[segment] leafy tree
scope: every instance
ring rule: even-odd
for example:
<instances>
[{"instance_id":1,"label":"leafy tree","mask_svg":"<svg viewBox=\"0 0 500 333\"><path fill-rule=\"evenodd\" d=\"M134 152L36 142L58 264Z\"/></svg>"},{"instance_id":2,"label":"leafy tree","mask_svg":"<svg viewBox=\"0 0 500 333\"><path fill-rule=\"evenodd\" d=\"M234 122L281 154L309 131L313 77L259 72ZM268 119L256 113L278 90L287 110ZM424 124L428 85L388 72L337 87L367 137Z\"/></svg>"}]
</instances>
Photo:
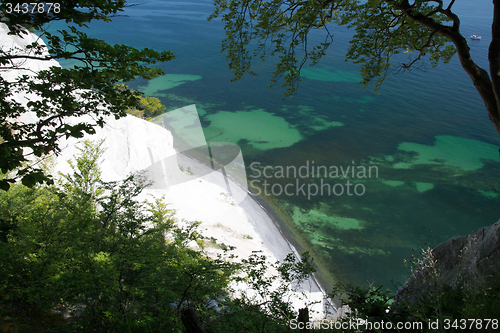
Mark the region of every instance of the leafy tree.
<instances>
[{"instance_id":1,"label":"leafy tree","mask_svg":"<svg viewBox=\"0 0 500 333\"><path fill-rule=\"evenodd\" d=\"M500 136L500 30L500 1L493 0L494 8L492 30L492 40L489 50L489 72L476 64L469 51L467 39L460 30L461 24L459 16L454 12L455 1L429 0L366 0L303 0L245 0L239 1L215 0L215 11L209 19L222 15L227 37L223 42L222 48L226 51L230 69L234 71L237 80L245 73L251 73L251 61L258 56L263 59L266 55L277 56L278 60L272 81L275 82L284 75L288 95L294 93L300 77L300 70L308 59L314 64L323 56L333 40L330 23L345 25L356 30L348 49L347 58L361 65L362 83L366 85L375 79L375 91L393 67L393 56L402 53L409 53L411 60L397 64L398 70L409 71L425 59L431 60L432 66L436 66L440 61L449 62L453 55L457 54L463 68L470 77L484 102L491 120ZM324 42L316 43L308 38L313 31L324 34Z\"/></svg>"},{"instance_id":2,"label":"leafy tree","mask_svg":"<svg viewBox=\"0 0 500 333\"><path fill-rule=\"evenodd\" d=\"M64 137L81 137L86 133L93 134L97 125L102 127L106 116L111 115L118 118L126 115L125 110L138 107L140 103L139 97L127 89L119 90L113 89L117 83L129 81L137 77L148 79L164 74L161 70L147 65L175 59L170 51L159 52L148 48L140 50L124 45L111 45L97 39L89 37L83 30L90 21L97 20L110 21L110 17L123 10L126 1L101 0L103 1L60 1L59 11L48 12L48 4L43 12L29 13L14 10L21 1L0 2L0 19L8 28L12 35L23 36L29 33L24 27L28 27L47 41L46 46L36 42L29 45L22 51L4 48L0 50L0 71L22 70L25 60L38 61L65 59L76 60L78 64L71 68L52 67L33 75L21 75L9 81L0 76L0 170L5 176L0 181L0 188L6 190L16 180L21 179L23 184L30 186L40 182L52 182L51 178L43 173L41 169L32 163L31 158L59 152L58 139ZM44 29L47 23L63 20L69 25L56 33L50 33ZM30 112L36 115L37 119L34 123L20 123L17 118ZM38 96L25 103L21 103L14 98L16 94Z\"/></svg>"},{"instance_id":3,"label":"leafy tree","mask_svg":"<svg viewBox=\"0 0 500 333\"><path fill-rule=\"evenodd\" d=\"M148 120L154 117L161 115L167 109L161 102L158 98L149 96L143 97L136 91L132 91L138 97L139 101L138 105L135 107L127 109L126 112L135 116L139 118L147 119ZM128 87L121 83L114 86L118 90L128 90Z\"/></svg>"},{"instance_id":4,"label":"leafy tree","mask_svg":"<svg viewBox=\"0 0 500 333\"><path fill-rule=\"evenodd\" d=\"M140 102L138 107L143 111L143 116L147 119L155 117L162 114L165 110L167 108L163 105L162 105L159 99L155 97L149 96L147 96L140 99Z\"/></svg>"}]
</instances>

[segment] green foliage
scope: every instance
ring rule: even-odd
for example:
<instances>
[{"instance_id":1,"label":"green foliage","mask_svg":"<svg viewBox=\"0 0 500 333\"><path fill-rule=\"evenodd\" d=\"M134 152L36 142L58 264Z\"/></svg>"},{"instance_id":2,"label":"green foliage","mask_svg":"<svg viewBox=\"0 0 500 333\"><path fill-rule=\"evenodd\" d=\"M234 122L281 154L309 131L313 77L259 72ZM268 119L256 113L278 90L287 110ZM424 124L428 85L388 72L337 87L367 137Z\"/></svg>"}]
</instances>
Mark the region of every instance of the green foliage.
<instances>
[{"instance_id":1,"label":"green foliage","mask_svg":"<svg viewBox=\"0 0 500 333\"><path fill-rule=\"evenodd\" d=\"M78 64L72 68L52 67L33 76L23 75L11 81L7 81L0 77L0 136L3 140L0 144L0 171L9 175L0 180L0 189L7 190L16 180L21 179L24 185L31 186L37 183L51 184L53 180L31 162L32 158L59 152L58 139L72 137L79 138L86 134L94 134L96 126L103 126L106 116L112 115L116 118L126 116L125 110L140 106L149 111L157 111L159 107L155 100L142 101L135 93L127 89L119 90L113 88L116 84L140 77L148 79L165 74L161 70L148 65L175 59L170 51L159 52L148 48L140 50L124 45L111 45L97 39L89 37L83 30L87 23L93 20L111 21L108 16L121 11L125 1L79 1L61 3L61 13L28 15L14 12L6 13L6 3L0 4L1 20L8 26L11 34L21 36L28 32L18 27L23 26L31 26L36 33L45 37L47 46L36 43L27 46L24 55L14 50L0 50L0 64L4 70L23 70L22 60L32 60L69 59L76 60ZM64 20L77 26L69 25L67 29L52 33L47 32L44 25L57 20ZM34 123L21 123L15 119L31 111L38 117ZM31 94L41 97L22 104L13 100L14 95L25 95ZM69 121L70 117L79 121Z\"/></svg>"},{"instance_id":2,"label":"green foliage","mask_svg":"<svg viewBox=\"0 0 500 333\"><path fill-rule=\"evenodd\" d=\"M478 320L482 320L484 329L487 320L496 320L497 325L500 318L498 311L500 292L498 285L493 287L476 285L473 290L467 289L462 286L455 288L445 285L436 285L434 289L425 292L416 296L415 301L411 303L401 302L393 303L395 296L389 291L382 291L382 287L376 287L372 285L366 288L351 286L345 286L338 289L347 295L343 297L344 303L353 311L339 321L356 321L360 319L373 323L386 323L386 328L391 322L391 327L396 328L398 323L422 323L422 329L402 329L389 331L410 332L456 332L473 331ZM437 323L441 325L437 327L429 327L429 323ZM368 332L378 332L386 330L372 330L362 329ZM493 321L490 321L490 330L483 331L495 331L492 326ZM344 330L344 332L357 332L356 329ZM471 330L464 329L472 326Z\"/></svg>"},{"instance_id":3,"label":"green foliage","mask_svg":"<svg viewBox=\"0 0 500 333\"><path fill-rule=\"evenodd\" d=\"M82 147L77 147L77 149L80 153L75 159L76 164L72 161L67 161L74 173L63 175L66 181L63 185L68 193L73 197L72 199L76 201L80 200L81 202L94 201L104 192L96 187L101 177L101 172L98 166L100 163L99 159L100 159L105 150L102 146L105 140L103 139L96 143L86 140L82 142Z\"/></svg>"},{"instance_id":4,"label":"green foliage","mask_svg":"<svg viewBox=\"0 0 500 333\"><path fill-rule=\"evenodd\" d=\"M442 2L426 0L415 1L411 4L405 1L372 0L364 1L355 0L323 1L269 0L265 1L255 0L240 1L216 0L214 12L209 19L221 16L225 24L226 38L223 42L222 50L227 52L228 67L234 71L234 80L240 79L245 73L255 74L251 69L251 63L256 56L263 60L267 55L276 57L276 69L273 73L272 83L284 77L283 86L287 87L286 95L293 94L300 79L300 69L309 61L312 66L319 61L333 41L333 23L355 29L356 33L350 42L347 58L361 65L362 84L366 85L375 79L375 91L392 68L393 56L405 52L409 57L407 61L397 60L399 70L408 70L425 58L429 59L434 67L441 60L448 62L455 53L455 47L451 44L452 40L444 31L453 29L458 32L459 20L452 11L452 4L447 8L443 8Z\"/></svg>"},{"instance_id":5,"label":"green foliage","mask_svg":"<svg viewBox=\"0 0 500 333\"><path fill-rule=\"evenodd\" d=\"M138 108L142 110L143 114L146 119L155 117L162 114L165 110L167 108L163 105L162 105L159 99L155 97L148 96L141 99Z\"/></svg>"},{"instance_id":6,"label":"green foliage","mask_svg":"<svg viewBox=\"0 0 500 333\"><path fill-rule=\"evenodd\" d=\"M348 306L351 311L346 317L340 319L340 321L345 321L361 319L373 322L381 322L382 320L386 322L395 322L402 319L400 315L390 312L390 306L393 300L390 290L382 291L382 286L378 286L370 285L366 287L348 285L344 286L338 286L332 291L338 295L344 295L341 297L344 304Z\"/></svg>"},{"instance_id":7,"label":"green foliage","mask_svg":"<svg viewBox=\"0 0 500 333\"><path fill-rule=\"evenodd\" d=\"M166 110L165 106L161 104L160 100L158 98L149 96L145 97L140 96L140 93L136 91L131 91L136 95L139 100L138 106L131 108L127 109L126 112L135 116L141 118L148 120L157 116L161 115ZM128 90L128 87L121 83L115 86L116 89L121 90Z\"/></svg>"},{"instance_id":8,"label":"green foliage","mask_svg":"<svg viewBox=\"0 0 500 333\"><path fill-rule=\"evenodd\" d=\"M398 64L398 70L408 70L413 67L426 56L430 60L432 67L436 66L441 59L445 64L449 62L456 51L449 38L426 26L414 20L414 15L422 15L445 27L452 21L451 16L443 13L438 10L439 5L430 4L429 1L416 1L412 8L413 15L406 15L399 4L388 1L372 0L358 5L354 8L342 11L336 21L341 24L345 24L355 29L356 33L353 38L346 58L362 65L360 72L363 78L362 82L365 86L374 79L376 91L390 71L394 56L401 53L408 54L408 59Z\"/></svg>"},{"instance_id":9,"label":"green foliage","mask_svg":"<svg viewBox=\"0 0 500 333\"><path fill-rule=\"evenodd\" d=\"M26 15L25 13L13 11L10 13L7 12L7 2L0 3L0 17L3 22L8 22L12 27L21 26L29 26L36 30L40 29L46 24L56 20L64 20L68 23L73 23L79 26L84 26L93 20L99 20L110 21L109 15L113 15L121 11L125 4L125 1L98 0L100 1L82 1L64 2L60 3L60 13L48 12L38 13L35 15ZM23 1L7 1L14 7L18 4L22 7ZM26 33L21 30L13 30L12 33L19 34Z\"/></svg>"},{"instance_id":10,"label":"green foliage","mask_svg":"<svg viewBox=\"0 0 500 333\"><path fill-rule=\"evenodd\" d=\"M284 332L288 321L296 316L290 304L293 289L314 270L310 259L307 255L298 263L291 254L284 262L271 265L280 275L272 276L265 275L269 265L262 256L255 255L238 264L228 262L225 254L212 259L205 254L203 246L204 237L198 232L200 222L177 221L173 210L160 197L145 202L138 200L138 196L149 183L139 174L132 174L123 181L103 182L100 177L99 162L103 154L102 142L92 143L85 140L71 164L72 172L62 175L57 185L28 187L16 184L8 191L0 193L0 331L16 332L184 332L183 313L190 308L202 326L216 332L233 332L238 329L248 332ZM248 283L247 291L240 294L230 286L240 282Z\"/></svg>"},{"instance_id":11,"label":"green foliage","mask_svg":"<svg viewBox=\"0 0 500 333\"><path fill-rule=\"evenodd\" d=\"M267 55L279 58L272 80L273 84L284 75L285 81L284 85L289 87L287 94L293 93L293 87L300 79L300 69L307 59L311 59L313 64L317 62L331 43L331 36L325 25L332 20L332 13L328 7L330 2L325 3L312 0L302 1L239 1L215 0L216 10L208 19L212 19L227 11L223 16L227 38L223 42L222 50L227 52L228 67L234 71L234 80L240 79L246 72L256 75L251 69L252 58L258 57L263 60ZM324 42L314 44L307 39L310 31L323 28L328 32ZM303 56L301 61L297 61L297 56ZM271 42L271 48L267 47L267 42ZM255 39L258 43L252 43Z\"/></svg>"},{"instance_id":12,"label":"green foliage","mask_svg":"<svg viewBox=\"0 0 500 333\"><path fill-rule=\"evenodd\" d=\"M301 260L297 260L293 254L289 254L283 261L269 264L264 255L260 255L259 251L255 251L249 258L243 259L240 267L242 274L234 279L234 282L245 283L248 289L243 291L232 290L230 296L220 301L221 307L220 314L211 327L222 327L224 332L233 332L241 330L247 332L290 332L290 321L296 318L297 314L291 304L297 297L307 301L306 293L299 293L301 286L315 270L310 256L305 252ZM269 269L274 270L279 274L269 274Z\"/></svg>"}]
</instances>

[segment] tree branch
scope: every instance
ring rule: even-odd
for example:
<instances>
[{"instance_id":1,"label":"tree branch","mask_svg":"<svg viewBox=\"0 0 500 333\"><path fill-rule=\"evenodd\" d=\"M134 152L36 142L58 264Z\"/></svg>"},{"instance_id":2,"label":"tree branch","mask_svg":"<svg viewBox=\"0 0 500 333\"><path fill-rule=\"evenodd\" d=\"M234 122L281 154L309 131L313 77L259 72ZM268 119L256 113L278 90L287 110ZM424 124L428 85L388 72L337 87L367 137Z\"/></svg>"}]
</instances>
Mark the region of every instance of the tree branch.
<instances>
[{"instance_id":1,"label":"tree branch","mask_svg":"<svg viewBox=\"0 0 500 333\"><path fill-rule=\"evenodd\" d=\"M435 21L435 20L420 13L414 13L412 6L409 5L408 1L404 1L400 7L409 18L438 33L449 38L455 46L462 66L470 77L484 102L490 118L500 136L500 118L498 98L500 95L500 78L497 74L497 82L492 83L486 70L482 69L473 61L467 41L461 34L458 28L445 26ZM495 8L495 14L493 27L497 26L496 37L496 43L494 38L490 47L490 70L495 70L491 67L492 61L497 70L496 73L500 70L500 60L498 56L500 53L500 9L499 0L494 0ZM494 92L495 85L497 92Z\"/></svg>"}]
</instances>

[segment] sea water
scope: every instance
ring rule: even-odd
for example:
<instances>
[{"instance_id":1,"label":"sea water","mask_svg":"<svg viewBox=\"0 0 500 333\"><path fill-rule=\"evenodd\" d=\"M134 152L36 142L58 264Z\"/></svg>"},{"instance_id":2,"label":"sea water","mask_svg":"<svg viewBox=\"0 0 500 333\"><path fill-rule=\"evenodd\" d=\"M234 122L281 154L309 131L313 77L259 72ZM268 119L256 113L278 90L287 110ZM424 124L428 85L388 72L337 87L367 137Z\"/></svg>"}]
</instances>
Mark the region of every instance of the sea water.
<instances>
[{"instance_id":1,"label":"sea water","mask_svg":"<svg viewBox=\"0 0 500 333\"><path fill-rule=\"evenodd\" d=\"M273 61L253 61L253 69L259 76L247 75L234 83L224 53L220 53L224 30L220 20L206 21L214 6L210 0L189 1L153 0L126 9L110 23L90 23L89 35L112 43L174 51L176 59L160 66L168 75L147 82L140 80L128 83L130 87L159 98L168 110L196 103L207 140L211 142L233 142L241 147L247 171L247 177L254 191L271 204L288 223L300 244L311 252L331 280L363 285L373 283L394 289L407 278L409 258L423 248L436 245L454 236L464 235L477 228L493 224L500 216L498 194L493 190L500 182L499 140L481 99L456 57L448 64L432 68L429 62L410 72L389 74L378 95L360 85L359 66L343 60L353 32L343 27L331 27L335 36L326 56L314 67L304 67L296 98L281 99L285 90L277 85L269 89ZM473 58L479 66L487 69L487 52L491 36L492 5L490 0L456 1L455 8L461 19L461 30L465 36L481 34L482 40L468 40Z\"/></svg>"}]
</instances>

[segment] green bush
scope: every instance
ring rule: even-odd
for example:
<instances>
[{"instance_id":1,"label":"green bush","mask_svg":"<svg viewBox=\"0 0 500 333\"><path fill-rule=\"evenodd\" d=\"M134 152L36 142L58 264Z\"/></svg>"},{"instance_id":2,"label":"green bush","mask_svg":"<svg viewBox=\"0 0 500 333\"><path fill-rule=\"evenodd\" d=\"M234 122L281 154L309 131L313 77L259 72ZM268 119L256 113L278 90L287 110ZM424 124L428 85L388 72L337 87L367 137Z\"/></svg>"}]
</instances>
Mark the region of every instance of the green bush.
<instances>
[{"instance_id":1,"label":"green bush","mask_svg":"<svg viewBox=\"0 0 500 333\"><path fill-rule=\"evenodd\" d=\"M137 107L127 109L126 112L140 118L148 120L157 116L163 114L166 108L161 102L158 98L150 96L142 97L139 92L135 91L130 91L139 101ZM128 87L121 83L116 85L115 88L116 90L121 91L128 90Z\"/></svg>"}]
</instances>

